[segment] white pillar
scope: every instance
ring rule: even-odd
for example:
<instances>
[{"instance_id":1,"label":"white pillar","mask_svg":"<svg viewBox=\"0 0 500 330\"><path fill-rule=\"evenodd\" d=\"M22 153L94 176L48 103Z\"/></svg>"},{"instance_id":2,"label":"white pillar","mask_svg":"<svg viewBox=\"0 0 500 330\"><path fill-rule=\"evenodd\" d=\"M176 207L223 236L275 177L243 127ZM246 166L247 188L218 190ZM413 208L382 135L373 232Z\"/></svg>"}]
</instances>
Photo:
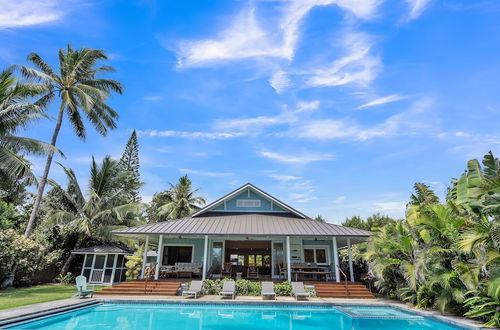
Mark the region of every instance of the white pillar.
<instances>
[{"instance_id":1,"label":"white pillar","mask_svg":"<svg viewBox=\"0 0 500 330\"><path fill-rule=\"evenodd\" d=\"M208 235L205 235L204 250L203 264L202 275L202 280L205 280L207 271L208 259L207 261L208 253Z\"/></svg>"},{"instance_id":2,"label":"white pillar","mask_svg":"<svg viewBox=\"0 0 500 330\"><path fill-rule=\"evenodd\" d=\"M340 273L338 251L336 236L332 238L333 244L334 263L336 282L340 282Z\"/></svg>"},{"instance_id":3,"label":"white pillar","mask_svg":"<svg viewBox=\"0 0 500 330\"><path fill-rule=\"evenodd\" d=\"M110 282L112 286L114 282L114 280L115 274L117 262L118 256L118 254L115 254L114 257L112 272L111 276L111 280ZM121 280L121 275L120 277L120 281L117 282L120 282ZM124 258L126 257L124 256L123 256Z\"/></svg>"},{"instance_id":4,"label":"white pillar","mask_svg":"<svg viewBox=\"0 0 500 330\"><path fill-rule=\"evenodd\" d=\"M163 240L163 235L160 235L159 237L159 241L157 251L157 262L155 272L155 276L154 274L155 280L157 280L159 279L159 274L161 259L162 250Z\"/></svg>"},{"instance_id":5,"label":"white pillar","mask_svg":"<svg viewBox=\"0 0 500 330\"><path fill-rule=\"evenodd\" d=\"M348 249L348 260L349 264L350 280L352 282L354 282L353 262L352 259L352 249L351 242L350 238L347 239Z\"/></svg>"},{"instance_id":6,"label":"white pillar","mask_svg":"<svg viewBox=\"0 0 500 330\"><path fill-rule=\"evenodd\" d=\"M83 276L85 266L87 258L87 254L84 254L84 259L82 267L81 274ZM88 278L87 280L89 280Z\"/></svg>"},{"instance_id":7,"label":"white pillar","mask_svg":"<svg viewBox=\"0 0 500 330\"><path fill-rule=\"evenodd\" d=\"M292 281L291 270L291 262L290 243L290 237L288 236L286 236L286 242L287 260L287 280L291 282Z\"/></svg>"},{"instance_id":8,"label":"white pillar","mask_svg":"<svg viewBox=\"0 0 500 330\"><path fill-rule=\"evenodd\" d=\"M143 279L144 279L145 275L145 270L147 262L147 256L149 245L149 236L146 236L145 247L144 246L143 261L141 270L141 274L140 278Z\"/></svg>"}]
</instances>

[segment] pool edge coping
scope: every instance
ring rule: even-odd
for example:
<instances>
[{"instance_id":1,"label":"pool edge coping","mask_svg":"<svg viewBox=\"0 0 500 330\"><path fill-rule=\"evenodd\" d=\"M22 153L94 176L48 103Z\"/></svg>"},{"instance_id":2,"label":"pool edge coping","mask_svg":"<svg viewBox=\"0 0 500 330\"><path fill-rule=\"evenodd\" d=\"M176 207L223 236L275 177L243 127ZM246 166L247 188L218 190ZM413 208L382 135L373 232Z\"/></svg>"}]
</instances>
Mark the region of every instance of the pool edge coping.
<instances>
[{"instance_id":1,"label":"pool edge coping","mask_svg":"<svg viewBox=\"0 0 500 330\"><path fill-rule=\"evenodd\" d=\"M147 299L136 299L128 297L112 297L106 298L102 297L98 297L82 302L79 300L64 306L47 308L10 317L0 319L0 330L4 326L11 324L41 317L51 314L63 313L82 308L86 308L101 303L141 303L145 304L149 303L166 304L199 305L225 305L229 302L234 305L264 305L287 306L329 306L333 307L338 306L371 306L390 307L416 314L430 319L466 329L485 329L480 322L458 316L448 315L442 315L435 311L428 311L417 309L402 303L394 302L389 302L369 301L365 302L331 301L285 301L263 300L197 300L175 299L163 299L159 298ZM47 303L35 304L42 309Z\"/></svg>"}]
</instances>

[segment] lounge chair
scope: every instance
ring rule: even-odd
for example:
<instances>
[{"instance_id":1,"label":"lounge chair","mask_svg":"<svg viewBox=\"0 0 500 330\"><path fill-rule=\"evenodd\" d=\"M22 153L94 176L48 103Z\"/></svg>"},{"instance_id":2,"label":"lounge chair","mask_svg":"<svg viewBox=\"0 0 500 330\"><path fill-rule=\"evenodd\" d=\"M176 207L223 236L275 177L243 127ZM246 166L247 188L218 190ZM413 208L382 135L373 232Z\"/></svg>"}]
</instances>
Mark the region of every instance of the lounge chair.
<instances>
[{"instance_id":1,"label":"lounge chair","mask_svg":"<svg viewBox=\"0 0 500 330\"><path fill-rule=\"evenodd\" d=\"M219 294L219 295L224 296L231 296L232 299L235 299L236 293L235 286L235 282L233 281L225 281L223 285L223 287Z\"/></svg>"},{"instance_id":2,"label":"lounge chair","mask_svg":"<svg viewBox=\"0 0 500 330\"><path fill-rule=\"evenodd\" d=\"M292 287L292 293L294 297L295 297L297 301L299 298L303 298L307 299L310 295L307 291L306 293L303 283L304 282L293 282L291 283Z\"/></svg>"},{"instance_id":3,"label":"lounge chair","mask_svg":"<svg viewBox=\"0 0 500 330\"><path fill-rule=\"evenodd\" d=\"M273 282L262 282L262 287L261 294L263 298L266 297L271 297L274 299L276 299L276 294L274 290L274 286Z\"/></svg>"},{"instance_id":4,"label":"lounge chair","mask_svg":"<svg viewBox=\"0 0 500 330\"><path fill-rule=\"evenodd\" d=\"M197 299L198 295L201 295L202 293L202 289L203 281L192 281L189 287L189 289L183 292L183 296L185 295L194 296L194 299Z\"/></svg>"},{"instance_id":5,"label":"lounge chair","mask_svg":"<svg viewBox=\"0 0 500 330\"><path fill-rule=\"evenodd\" d=\"M92 299L94 291L94 287L93 285L92 289L87 289L87 280L85 276L80 275L76 277L76 283L77 291L74 296L75 297L79 297L83 298L87 296L89 294Z\"/></svg>"}]
</instances>

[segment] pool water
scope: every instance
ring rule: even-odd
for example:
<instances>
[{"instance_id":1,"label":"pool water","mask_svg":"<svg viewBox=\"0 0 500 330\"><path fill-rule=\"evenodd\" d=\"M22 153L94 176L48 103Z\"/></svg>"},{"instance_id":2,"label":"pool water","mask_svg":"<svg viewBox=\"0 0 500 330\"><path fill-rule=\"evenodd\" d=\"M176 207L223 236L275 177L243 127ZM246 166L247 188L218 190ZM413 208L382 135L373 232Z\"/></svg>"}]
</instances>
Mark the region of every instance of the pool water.
<instances>
[{"instance_id":1,"label":"pool water","mask_svg":"<svg viewBox=\"0 0 500 330\"><path fill-rule=\"evenodd\" d=\"M374 318L373 312L369 318L355 317L330 306L293 306L259 305L237 305L231 304L217 305L213 304L207 305L135 303L104 303L82 309L48 317L19 325L13 325L8 329L146 329L150 330L159 329L232 329L245 330L264 329L313 330L332 329L347 330L368 329L372 330L381 329L387 330L394 329L461 329L454 326L421 317L407 319L398 314L396 318ZM395 308L385 307L384 311L396 313L401 310ZM351 310L362 306L350 306Z\"/></svg>"}]
</instances>

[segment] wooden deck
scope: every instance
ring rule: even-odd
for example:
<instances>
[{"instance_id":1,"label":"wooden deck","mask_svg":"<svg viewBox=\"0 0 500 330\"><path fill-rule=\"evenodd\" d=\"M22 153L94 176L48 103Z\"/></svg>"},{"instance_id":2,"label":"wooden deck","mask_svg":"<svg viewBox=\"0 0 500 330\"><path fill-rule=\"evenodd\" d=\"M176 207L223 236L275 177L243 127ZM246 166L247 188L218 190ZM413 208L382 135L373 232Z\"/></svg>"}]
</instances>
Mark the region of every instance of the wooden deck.
<instances>
[{"instance_id":1,"label":"wooden deck","mask_svg":"<svg viewBox=\"0 0 500 330\"><path fill-rule=\"evenodd\" d=\"M311 283L307 283L315 286L316 293L318 297L325 298L374 298L373 295L363 283L353 282L342 283L332 282L315 282Z\"/></svg>"}]
</instances>

